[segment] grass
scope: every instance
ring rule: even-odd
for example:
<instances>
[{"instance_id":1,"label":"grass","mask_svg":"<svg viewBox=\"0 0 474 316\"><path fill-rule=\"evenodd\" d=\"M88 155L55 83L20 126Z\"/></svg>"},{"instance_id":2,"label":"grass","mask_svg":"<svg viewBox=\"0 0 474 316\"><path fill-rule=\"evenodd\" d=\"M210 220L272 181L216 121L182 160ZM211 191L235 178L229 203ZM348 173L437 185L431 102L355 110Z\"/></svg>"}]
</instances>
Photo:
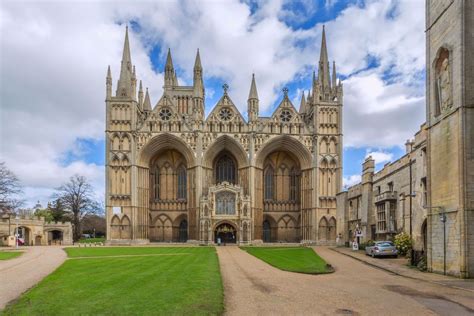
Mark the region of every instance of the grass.
<instances>
[{"instance_id":1,"label":"grass","mask_svg":"<svg viewBox=\"0 0 474 316\"><path fill-rule=\"evenodd\" d=\"M99 237L97 238L91 238L81 239L78 241L76 242L81 243L94 243L105 242L105 237Z\"/></svg>"},{"instance_id":2,"label":"grass","mask_svg":"<svg viewBox=\"0 0 474 316\"><path fill-rule=\"evenodd\" d=\"M110 248L65 248L70 259L36 286L21 296L17 302L6 307L3 315L171 315L205 315L223 314L223 290L216 251L211 247L112 247Z\"/></svg>"},{"instance_id":3,"label":"grass","mask_svg":"<svg viewBox=\"0 0 474 316\"><path fill-rule=\"evenodd\" d=\"M298 247L242 247L241 249L271 265L279 269L292 272L296 272L310 274L320 274L333 272L333 270L312 248Z\"/></svg>"},{"instance_id":4,"label":"grass","mask_svg":"<svg viewBox=\"0 0 474 316\"><path fill-rule=\"evenodd\" d=\"M24 252L18 251L0 251L0 260L7 260L15 258L21 255Z\"/></svg>"}]
</instances>

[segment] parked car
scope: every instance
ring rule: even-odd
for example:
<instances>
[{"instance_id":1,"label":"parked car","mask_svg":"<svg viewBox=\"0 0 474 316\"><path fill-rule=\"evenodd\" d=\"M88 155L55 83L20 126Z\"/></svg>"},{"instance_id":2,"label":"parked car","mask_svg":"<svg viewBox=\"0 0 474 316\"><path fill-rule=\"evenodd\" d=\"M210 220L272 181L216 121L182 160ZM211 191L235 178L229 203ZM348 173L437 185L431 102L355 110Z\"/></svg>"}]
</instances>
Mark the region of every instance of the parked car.
<instances>
[{"instance_id":1,"label":"parked car","mask_svg":"<svg viewBox=\"0 0 474 316\"><path fill-rule=\"evenodd\" d=\"M373 244L375 245L368 246L367 245L365 249L366 255L372 256L373 258L378 257L395 257L395 259L398 255L398 251L395 246L393 242L389 241L377 241Z\"/></svg>"}]
</instances>

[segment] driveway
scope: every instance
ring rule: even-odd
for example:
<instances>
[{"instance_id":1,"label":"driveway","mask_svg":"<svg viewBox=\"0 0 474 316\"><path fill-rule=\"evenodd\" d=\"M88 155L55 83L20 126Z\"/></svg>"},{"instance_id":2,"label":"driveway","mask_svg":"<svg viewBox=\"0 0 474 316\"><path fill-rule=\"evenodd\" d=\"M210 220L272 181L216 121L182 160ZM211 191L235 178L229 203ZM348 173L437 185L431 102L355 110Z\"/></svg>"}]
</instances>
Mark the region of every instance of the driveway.
<instances>
[{"instance_id":1,"label":"driveway","mask_svg":"<svg viewBox=\"0 0 474 316\"><path fill-rule=\"evenodd\" d=\"M0 260L0 310L4 308L8 302L17 298L24 292L36 284L53 271L66 260L66 254L61 247L51 246L39 246L35 247L21 247L25 253L19 257L9 260Z\"/></svg>"},{"instance_id":2,"label":"driveway","mask_svg":"<svg viewBox=\"0 0 474 316\"><path fill-rule=\"evenodd\" d=\"M336 273L321 275L310 275L280 271L234 246L217 247L224 285L226 314L231 315L340 315L435 315L472 315L474 311L474 293L430 283L404 278L367 265L324 247L315 247L316 252L335 268Z\"/></svg>"}]
</instances>

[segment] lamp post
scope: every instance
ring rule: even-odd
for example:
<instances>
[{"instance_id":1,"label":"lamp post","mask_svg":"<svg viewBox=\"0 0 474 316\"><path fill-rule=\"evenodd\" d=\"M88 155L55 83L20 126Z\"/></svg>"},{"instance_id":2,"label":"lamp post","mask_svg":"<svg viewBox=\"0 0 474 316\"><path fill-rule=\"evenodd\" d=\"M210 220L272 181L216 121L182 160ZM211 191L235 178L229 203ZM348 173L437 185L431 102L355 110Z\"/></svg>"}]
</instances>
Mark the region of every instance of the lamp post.
<instances>
[{"instance_id":1,"label":"lamp post","mask_svg":"<svg viewBox=\"0 0 474 316\"><path fill-rule=\"evenodd\" d=\"M19 245L18 245L19 229L19 217L17 213L15 218L16 222L16 231L15 235L16 249L18 249Z\"/></svg>"},{"instance_id":2,"label":"lamp post","mask_svg":"<svg viewBox=\"0 0 474 316\"><path fill-rule=\"evenodd\" d=\"M443 224L443 255L444 271L444 275L446 275L446 224L447 218L445 213L443 212L444 213L439 213L439 218L440 220Z\"/></svg>"},{"instance_id":3,"label":"lamp post","mask_svg":"<svg viewBox=\"0 0 474 316\"><path fill-rule=\"evenodd\" d=\"M410 233L411 249L410 264L413 266L415 262L414 257L413 241L412 232L412 199L414 196L412 186L412 161L413 161L410 157L409 168L409 192L410 190L409 199L409 229Z\"/></svg>"}]
</instances>

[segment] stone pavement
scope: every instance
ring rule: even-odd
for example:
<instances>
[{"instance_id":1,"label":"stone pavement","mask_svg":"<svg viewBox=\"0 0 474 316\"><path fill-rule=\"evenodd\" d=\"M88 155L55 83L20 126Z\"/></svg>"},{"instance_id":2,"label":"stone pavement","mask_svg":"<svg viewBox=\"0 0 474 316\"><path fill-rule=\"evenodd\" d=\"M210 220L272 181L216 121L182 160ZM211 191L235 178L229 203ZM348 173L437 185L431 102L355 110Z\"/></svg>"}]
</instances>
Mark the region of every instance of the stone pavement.
<instances>
[{"instance_id":1,"label":"stone pavement","mask_svg":"<svg viewBox=\"0 0 474 316\"><path fill-rule=\"evenodd\" d=\"M365 255L365 251L353 251L352 249L344 247L335 247L330 249L353 258L364 263L394 274L417 280L448 286L474 292L474 279L461 279L454 277L419 271L418 269L409 267L407 264L407 258L399 258L395 259L389 258L375 258Z\"/></svg>"},{"instance_id":2,"label":"stone pavement","mask_svg":"<svg viewBox=\"0 0 474 316\"><path fill-rule=\"evenodd\" d=\"M24 292L36 284L53 271L66 260L66 254L61 246L35 246L33 247L20 247L25 253L14 259L0 261L0 310L4 309L7 303L17 298Z\"/></svg>"},{"instance_id":3,"label":"stone pavement","mask_svg":"<svg viewBox=\"0 0 474 316\"><path fill-rule=\"evenodd\" d=\"M401 277L372 267L324 247L314 247L315 251L336 269L334 273L321 275L311 275L282 271L269 265L234 246L217 247L224 287L226 314L231 315L332 315L337 314L360 315L472 315L474 311L474 293L467 291Z\"/></svg>"}]
</instances>

